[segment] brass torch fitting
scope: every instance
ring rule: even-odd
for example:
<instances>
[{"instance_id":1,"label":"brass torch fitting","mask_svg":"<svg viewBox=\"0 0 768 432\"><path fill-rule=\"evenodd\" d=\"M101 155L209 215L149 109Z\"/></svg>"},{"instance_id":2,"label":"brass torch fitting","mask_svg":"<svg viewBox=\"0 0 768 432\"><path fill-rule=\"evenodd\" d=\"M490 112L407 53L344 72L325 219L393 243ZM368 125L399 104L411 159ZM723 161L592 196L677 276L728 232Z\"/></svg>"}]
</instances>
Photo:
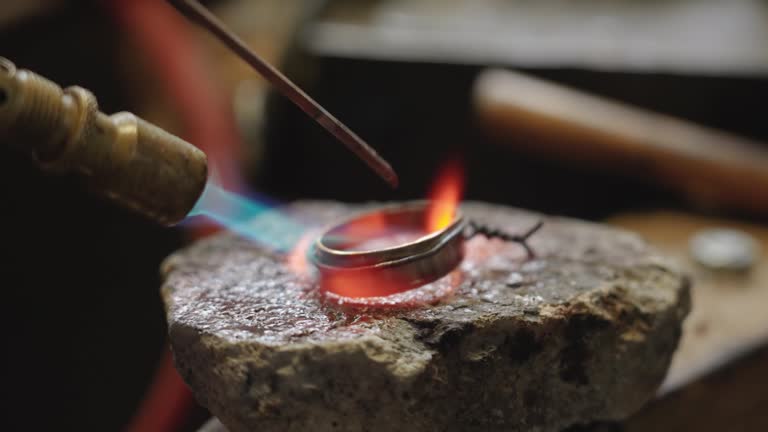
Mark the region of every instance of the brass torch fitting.
<instances>
[{"instance_id":1,"label":"brass torch fitting","mask_svg":"<svg viewBox=\"0 0 768 432\"><path fill-rule=\"evenodd\" d=\"M205 186L207 178L207 161L204 153L192 145L128 112L120 112L109 116L99 111L96 99L89 91L80 87L70 87L63 89L56 84L28 70L18 69L7 59L0 57L0 141L11 143L31 154L43 170L50 172L77 173L83 176L94 190L123 206L136 211L164 225L172 225L182 220L195 205Z\"/></svg>"}]
</instances>

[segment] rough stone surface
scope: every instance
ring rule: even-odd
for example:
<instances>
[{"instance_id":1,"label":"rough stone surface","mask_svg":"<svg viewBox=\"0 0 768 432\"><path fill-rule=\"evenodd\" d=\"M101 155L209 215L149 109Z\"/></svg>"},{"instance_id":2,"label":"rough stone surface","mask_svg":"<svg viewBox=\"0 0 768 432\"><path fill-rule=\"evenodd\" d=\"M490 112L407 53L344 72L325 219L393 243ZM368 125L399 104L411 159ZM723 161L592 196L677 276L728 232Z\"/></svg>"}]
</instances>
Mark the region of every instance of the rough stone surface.
<instances>
[{"instance_id":1,"label":"rough stone surface","mask_svg":"<svg viewBox=\"0 0 768 432\"><path fill-rule=\"evenodd\" d=\"M463 279L454 295L428 307L379 311L343 310L322 302L312 282L294 275L280 258L241 238L226 234L199 242L169 258L162 268L166 279L163 291L177 366L200 402L209 408L232 432L259 431L558 431L577 424L625 418L652 397L666 371L680 335L681 323L690 308L688 282L663 258L632 233L571 219L546 217L544 228L531 240L539 258L528 262L517 245L477 238L470 240L462 267ZM540 215L500 206L472 203L462 206L465 216L515 232L530 226ZM348 215L352 209L339 203L297 203L292 209L326 223Z\"/></svg>"}]
</instances>

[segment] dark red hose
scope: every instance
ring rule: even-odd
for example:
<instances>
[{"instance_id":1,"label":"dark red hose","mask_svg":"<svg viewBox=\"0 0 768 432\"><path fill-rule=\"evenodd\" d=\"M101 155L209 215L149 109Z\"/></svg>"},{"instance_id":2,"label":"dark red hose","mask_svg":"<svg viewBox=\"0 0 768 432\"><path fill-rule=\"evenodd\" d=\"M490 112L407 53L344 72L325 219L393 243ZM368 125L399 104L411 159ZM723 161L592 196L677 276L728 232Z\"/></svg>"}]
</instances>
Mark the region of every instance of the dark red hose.
<instances>
[{"instance_id":1,"label":"dark red hose","mask_svg":"<svg viewBox=\"0 0 768 432\"><path fill-rule=\"evenodd\" d=\"M238 190L240 186L237 165L240 142L231 105L208 72L209 68L201 49L195 42L197 37L183 17L161 0L114 0L106 2L124 33L129 35L152 70L154 77L162 86L164 93L157 96L171 101L173 108L180 118L183 130L179 135L200 148L208 155L210 170L216 173L218 182L227 189ZM166 348L154 379L127 430L133 432L171 432L179 430L184 424L194 404L193 397L173 366L170 350ZM210 226L201 227L198 223L193 228L192 236L201 236L211 232Z\"/></svg>"}]
</instances>

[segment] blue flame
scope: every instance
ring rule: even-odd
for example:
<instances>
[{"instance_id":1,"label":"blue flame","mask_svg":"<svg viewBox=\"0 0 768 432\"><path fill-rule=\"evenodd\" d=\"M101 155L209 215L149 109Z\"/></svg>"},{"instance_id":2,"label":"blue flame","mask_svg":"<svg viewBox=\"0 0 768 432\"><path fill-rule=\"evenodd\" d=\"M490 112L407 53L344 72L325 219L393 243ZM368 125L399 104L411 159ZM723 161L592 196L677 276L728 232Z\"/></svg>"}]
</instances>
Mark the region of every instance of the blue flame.
<instances>
[{"instance_id":1,"label":"blue flame","mask_svg":"<svg viewBox=\"0 0 768 432\"><path fill-rule=\"evenodd\" d=\"M276 208L277 203L265 197L260 196L250 199L226 190L219 186L209 182L200 198L187 217L202 215L225 228L274 251L281 252L288 252L296 245L307 227Z\"/></svg>"}]
</instances>

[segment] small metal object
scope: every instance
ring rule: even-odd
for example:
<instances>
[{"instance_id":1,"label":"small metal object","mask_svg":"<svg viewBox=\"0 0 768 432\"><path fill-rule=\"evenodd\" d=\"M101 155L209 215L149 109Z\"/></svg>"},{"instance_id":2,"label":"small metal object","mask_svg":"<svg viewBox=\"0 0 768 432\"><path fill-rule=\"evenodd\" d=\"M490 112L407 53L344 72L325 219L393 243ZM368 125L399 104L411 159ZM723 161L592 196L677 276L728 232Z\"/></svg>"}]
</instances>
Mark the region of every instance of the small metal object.
<instances>
[{"instance_id":1,"label":"small metal object","mask_svg":"<svg viewBox=\"0 0 768 432\"><path fill-rule=\"evenodd\" d=\"M543 225L543 221L538 221L537 223L522 234L511 234L496 228L493 228L473 221L469 221L469 232L467 237L470 238L476 235L482 235L490 239L493 238L497 238L506 241L520 244L525 250L529 259L534 258L536 255L528 243L529 238L539 230Z\"/></svg>"},{"instance_id":2,"label":"small metal object","mask_svg":"<svg viewBox=\"0 0 768 432\"><path fill-rule=\"evenodd\" d=\"M99 111L95 97L88 90L76 86L63 89L55 83L30 71L16 68L12 62L0 56L0 139L31 154L44 171L60 173L76 173L82 176L94 190L121 205L136 211L164 225L171 225L182 220L193 207L203 190L207 180L207 161L204 153L185 141L127 112L121 112L109 116Z\"/></svg>"},{"instance_id":3,"label":"small metal object","mask_svg":"<svg viewBox=\"0 0 768 432\"><path fill-rule=\"evenodd\" d=\"M446 275L456 268L463 258L464 231L466 224L462 215L457 212L449 225L443 229L430 233L423 231L429 202L420 201L386 207L359 215L328 230L315 242L310 253L310 258L321 274L321 289L352 297L385 296L415 288L434 281ZM390 239L388 246L378 247L376 239ZM354 290L353 294L346 290Z\"/></svg>"},{"instance_id":4,"label":"small metal object","mask_svg":"<svg viewBox=\"0 0 768 432\"><path fill-rule=\"evenodd\" d=\"M691 238L689 245L690 253L696 262L703 266L713 270L742 272L749 270L755 263L759 255L759 246L752 236L743 231L726 228L715 228L704 230L697 233Z\"/></svg>"},{"instance_id":5,"label":"small metal object","mask_svg":"<svg viewBox=\"0 0 768 432\"><path fill-rule=\"evenodd\" d=\"M168 0L176 9L191 20L204 28L217 38L243 60L251 66L285 96L345 145L382 178L393 187L398 187L398 176L388 163L371 147L273 66L264 60L252 50L236 35L231 31L214 15L205 7L196 0Z\"/></svg>"},{"instance_id":6,"label":"small metal object","mask_svg":"<svg viewBox=\"0 0 768 432\"><path fill-rule=\"evenodd\" d=\"M466 222L463 216L457 211L448 227L429 233L423 231L430 202L418 201L386 207L356 216L329 229L316 240L310 251L310 259L320 272L322 289L339 295L351 297L364 297L385 296L416 288L444 277L457 267L464 257L464 241L478 234L520 244L527 252L529 258L536 256L526 241L543 226L542 220L521 235L514 235L473 222Z\"/></svg>"}]
</instances>

